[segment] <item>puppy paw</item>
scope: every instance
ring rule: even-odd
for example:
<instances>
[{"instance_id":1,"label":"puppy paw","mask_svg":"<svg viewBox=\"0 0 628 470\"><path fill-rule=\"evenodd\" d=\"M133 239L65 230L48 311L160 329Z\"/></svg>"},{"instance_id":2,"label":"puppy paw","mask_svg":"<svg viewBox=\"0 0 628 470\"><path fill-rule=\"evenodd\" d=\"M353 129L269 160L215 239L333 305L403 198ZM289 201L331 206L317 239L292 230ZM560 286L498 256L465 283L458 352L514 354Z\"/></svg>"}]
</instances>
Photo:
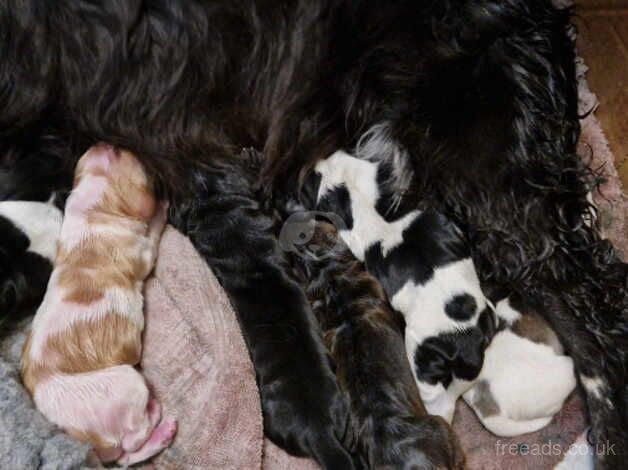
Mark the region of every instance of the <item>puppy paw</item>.
<instances>
[{"instance_id":1,"label":"puppy paw","mask_svg":"<svg viewBox=\"0 0 628 470\"><path fill-rule=\"evenodd\" d=\"M166 418L155 430L150 439L155 439L157 448L161 448L160 451L167 447L171 444L176 434L177 430L177 422L172 418Z\"/></svg>"},{"instance_id":2,"label":"puppy paw","mask_svg":"<svg viewBox=\"0 0 628 470\"><path fill-rule=\"evenodd\" d=\"M313 380L307 384L297 384L287 380L282 383L284 389L281 394L269 394L263 401L266 434L277 444L291 454L312 457L325 469L345 469L350 470L354 468L349 450L353 442L353 434L348 403L345 396L340 390L333 375L329 374L324 380Z\"/></svg>"},{"instance_id":3,"label":"puppy paw","mask_svg":"<svg viewBox=\"0 0 628 470\"><path fill-rule=\"evenodd\" d=\"M175 420L171 418L166 418L153 430L148 439L140 448L133 452L124 453L117 461L118 464L124 466L132 465L146 460L161 452L171 444L176 434L177 428L177 424Z\"/></svg>"}]
</instances>

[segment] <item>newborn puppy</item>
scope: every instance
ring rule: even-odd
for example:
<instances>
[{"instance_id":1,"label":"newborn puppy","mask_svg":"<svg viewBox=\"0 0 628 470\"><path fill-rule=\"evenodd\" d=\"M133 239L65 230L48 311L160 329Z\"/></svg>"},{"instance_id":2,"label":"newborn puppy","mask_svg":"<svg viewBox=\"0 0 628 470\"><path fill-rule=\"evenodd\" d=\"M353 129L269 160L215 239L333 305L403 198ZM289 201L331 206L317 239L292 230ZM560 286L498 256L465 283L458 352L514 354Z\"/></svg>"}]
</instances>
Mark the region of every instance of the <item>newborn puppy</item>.
<instances>
[{"instance_id":1,"label":"newborn puppy","mask_svg":"<svg viewBox=\"0 0 628 470\"><path fill-rule=\"evenodd\" d=\"M43 297L55 257L63 213L53 205L48 203L25 201L0 201L0 337L6 332L11 324L33 311L38 305Z\"/></svg>"},{"instance_id":2,"label":"newborn puppy","mask_svg":"<svg viewBox=\"0 0 628 470\"><path fill-rule=\"evenodd\" d=\"M415 210L407 212L393 220L386 220L378 204L384 175L378 163L356 158L339 150L316 166L315 171L320 177L317 198L317 209L341 214L347 227L339 232L356 257L365 262L367 268L383 285L393 307L403 314L406 323L405 338L407 354L426 409L431 414L441 416L451 423L457 398L471 387L482 369L485 349L491 340L495 326L494 315L483 293L467 246L459 229L440 214Z\"/></svg>"},{"instance_id":3,"label":"newborn puppy","mask_svg":"<svg viewBox=\"0 0 628 470\"><path fill-rule=\"evenodd\" d=\"M576 385L573 362L570 357L563 355L563 349L555 333L539 315L529 311L514 295L497 303L496 312L502 325L485 352L484 365L476 384L463 395L464 399L473 409L484 426L496 435L508 437L535 431L547 425L559 410Z\"/></svg>"},{"instance_id":4,"label":"newborn puppy","mask_svg":"<svg viewBox=\"0 0 628 470\"><path fill-rule=\"evenodd\" d=\"M38 408L47 418L76 438L91 443L99 458L105 462L117 460L119 465L129 465L149 458L169 445L176 431L176 422L169 418L160 422L161 408L154 399L149 399L149 392L141 374L134 367L141 357L141 334L144 326L142 289L144 280L152 269L159 239L166 221L166 206L155 201L142 166L132 154L101 144L91 148L78 162L73 190L66 204L56 260L44 299L36 315L22 355L22 377Z\"/></svg>"},{"instance_id":5,"label":"newborn puppy","mask_svg":"<svg viewBox=\"0 0 628 470\"><path fill-rule=\"evenodd\" d=\"M332 357L341 388L348 396L352 412L351 427L360 460L359 468L464 468L464 455L453 432L441 418L427 415L423 406L406 359L400 315L392 310L380 283L364 267L339 238L335 226L325 221L317 221L308 213L291 216L284 226L280 235L283 246L297 255L292 255L291 266L295 267L296 277L304 286L323 334L324 341Z\"/></svg>"}]
</instances>

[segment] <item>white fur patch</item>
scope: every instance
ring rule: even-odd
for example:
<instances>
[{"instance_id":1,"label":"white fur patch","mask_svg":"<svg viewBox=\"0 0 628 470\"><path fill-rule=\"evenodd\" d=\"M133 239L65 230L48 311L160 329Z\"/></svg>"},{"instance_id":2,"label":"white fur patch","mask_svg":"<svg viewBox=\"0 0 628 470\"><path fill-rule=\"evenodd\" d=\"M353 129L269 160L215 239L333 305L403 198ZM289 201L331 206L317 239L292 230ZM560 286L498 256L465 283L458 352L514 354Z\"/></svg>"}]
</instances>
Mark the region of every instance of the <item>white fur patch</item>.
<instances>
[{"instance_id":1,"label":"white fur patch","mask_svg":"<svg viewBox=\"0 0 628 470\"><path fill-rule=\"evenodd\" d=\"M60 210L53 205L49 203L26 201L2 201L0 204L0 214L9 220L30 239L29 251L36 253L53 262L55 260L57 248L57 242L59 235L63 216Z\"/></svg>"},{"instance_id":2,"label":"white fur patch","mask_svg":"<svg viewBox=\"0 0 628 470\"><path fill-rule=\"evenodd\" d=\"M580 380L582 385L587 392L588 393L597 399L606 403L609 408L613 408L613 404L611 400L606 395L608 388L606 382L602 379L598 377L590 377L580 374Z\"/></svg>"},{"instance_id":3,"label":"white fur patch","mask_svg":"<svg viewBox=\"0 0 628 470\"><path fill-rule=\"evenodd\" d=\"M505 298L497 303L495 306L495 313L510 326L511 325L521 318L521 313L513 308L510 303L509 298Z\"/></svg>"},{"instance_id":4,"label":"white fur patch","mask_svg":"<svg viewBox=\"0 0 628 470\"><path fill-rule=\"evenodd\" d=\"M595 449L588 443L586 431L578 437L578 438L570 447L565 454L564 459L555 466L554 470L594 470L594 459Z\"/></svg>"},{"instance_id":5,"label":"white fur patch","mask_svg":"<svg viewBox=\"0 0 628 470\"><path fill-rule=\"evenodd\" d=\"M486 301L481 290L479 281L472 260L468 258L436 268L432 278L424 284L416 284L412 281L408 281L390 300L393 307L402 313L406 320L406 333L412 336L417 343L421 343L427 338L441 333L461 330L476 325L480 312L486 308ZM475 299L477 306L476 312L468 321L458 321L448 316L445 310L446 303L452 298L460 294L469 294Z\"/></svg>"},{"instance_id":6,"label":"white fur patch","mask_svg":"<svg viewBox=\"0 0 628 470\"><path fill-rule=\"evenodd\" d=\"M582 384L586 391L598 399L602 400L603 396L602 391L605 387L604 382L600 378L594 377L589 377L584 375L580 375L580 379Z\"/></svg>"},{"instance_id":7,"label":"white fur patch","mask_svg":"<svg viewBox=\"0 0 628 470\"><path fill-rule=\"evenodd\" d=\"M548 424L552 418L562 407L565 400L576 386L575 374L572 359L567 356L556 354L552 348L545 344L536 343L521 337L506 329L496 334L485 352L484 364L478 379L488 383L492 397L499 407L500 411L498 415L483 417L481 412L475 410L478 417L487 429L499 436L513 436L538 430ZM475 389L470 389L464 396L465 401L474 409Z\"/></svg>"}]
</instances>

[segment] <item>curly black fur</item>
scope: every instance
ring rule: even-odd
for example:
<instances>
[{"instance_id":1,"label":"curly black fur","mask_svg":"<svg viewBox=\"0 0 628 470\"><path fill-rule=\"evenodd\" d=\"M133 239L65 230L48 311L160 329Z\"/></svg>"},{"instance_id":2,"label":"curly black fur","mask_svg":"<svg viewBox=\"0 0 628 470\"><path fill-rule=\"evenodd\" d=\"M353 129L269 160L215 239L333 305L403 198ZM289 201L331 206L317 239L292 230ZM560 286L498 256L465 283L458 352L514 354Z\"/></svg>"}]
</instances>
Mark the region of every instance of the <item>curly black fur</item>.
<instances>
[{"instance_id":1,"label":"curly black fur","mask_svg":"<svg viewBox=\"0 0 628 470\"><path fill-rule=\"evenodd\" d=\"M182 200L197 194L208 197L184 225L225 286L237 308L258 373L265 407L267 433L294 451L312 454L325 464L349 459L338 443L344 436L347 410L330 370L322 362L326 355L313 330L314 321L302 291L277 265L276 225L279 218L270 211L271 195L292 190L315 162L338 148L354 145L365 130L380 122L389 122L392 136L403 146L416 178L409 191L417 204L435 206L468 232L481 276L537 300L574 358L579 374L601 379L603 395L587 391L595 440L618 444L616 455L597 456L599 468L621 468L628 445L626 371L628 320L627 267L594 227L587 227L589 175L574 148L579 134L572 45L567 38L569 12L556 10L549 0L283 0L111 0L103 3L84 0L5 0L0 5L0 158L17 165L22 155L43 155L72 167L84 147L99 139L136 151L162 189ZM249 178L238 154L247 145L263 151L262 168ZM51 155L36 149L48 135L63 142Z\"/></svg>"},{"instance_id":2,"label":"curly black fur","mask_svg":"<svg viewBox=\"0 0 628 470\"><path fill-rule=\"evenodd\" d=\"M294 454L313 456L325 469L353 469L352 458L348 451L352 438L348 404L336 381L313 314L303 291L285 267L288 263L287 253L280 248L275 235L280 224L277 214L264 208L251 188L258 175L249 166L249 158L235 156L227 168L215 167L205 172L194 172L190 177L190 198L179 201L171 210L171 222L188 236L213 269L239 315L239 320L254 363L261 395L266 435ZM235 172L233 167L239 160L241 164Z\"/></svg>"}]
</instances>

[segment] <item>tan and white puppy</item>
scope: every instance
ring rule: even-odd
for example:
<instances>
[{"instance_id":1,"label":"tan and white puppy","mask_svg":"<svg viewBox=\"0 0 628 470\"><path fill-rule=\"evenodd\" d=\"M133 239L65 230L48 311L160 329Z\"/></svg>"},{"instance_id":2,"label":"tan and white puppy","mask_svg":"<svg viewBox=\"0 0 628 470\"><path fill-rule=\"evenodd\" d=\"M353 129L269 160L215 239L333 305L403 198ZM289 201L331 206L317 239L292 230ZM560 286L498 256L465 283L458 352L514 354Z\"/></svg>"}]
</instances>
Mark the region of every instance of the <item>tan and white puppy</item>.
<instances>
[{"instance_id":1,"label":"tan and white puppy","mask_svg":"<svg viewBox=\"0 0 628 470\"><path fill-rule=\"evenodd\" d=\"M496 313L505 326L494 337L486 351L483 368L473 387L463 395L464 399L474 410L477 416L487 429L499 436L509 437L536 431L546 426L560 409L576 385L573 360L567 356L556 334L542 317L521 306L515 308L511 305L512 299L505 299L496 304Z\"/></svg>"},{"instance_id":2,"label":"tan and white puppy","mask_svg":"<svg viewBox=\"0 0 628 470\"><path fill-rule=\"evenodd\" d=\"M134 367L141 360L141 337L144 326L142 289L144 280L152 269L161 233L165 225L167 205L156 201L140 162L130 153L100 143L89 149L78 162L73 190L67 202L54 268L42 303L36 314L22 357L22 377L38 408L46 417L74 437L92 444L102 462L116 461L122 465L129 465L149 458L170 445L176 431L176 422L172 419L161 420L161 409L157 402L149 397L149 391L143 377Z\"/></svg>"}]
</instances>

